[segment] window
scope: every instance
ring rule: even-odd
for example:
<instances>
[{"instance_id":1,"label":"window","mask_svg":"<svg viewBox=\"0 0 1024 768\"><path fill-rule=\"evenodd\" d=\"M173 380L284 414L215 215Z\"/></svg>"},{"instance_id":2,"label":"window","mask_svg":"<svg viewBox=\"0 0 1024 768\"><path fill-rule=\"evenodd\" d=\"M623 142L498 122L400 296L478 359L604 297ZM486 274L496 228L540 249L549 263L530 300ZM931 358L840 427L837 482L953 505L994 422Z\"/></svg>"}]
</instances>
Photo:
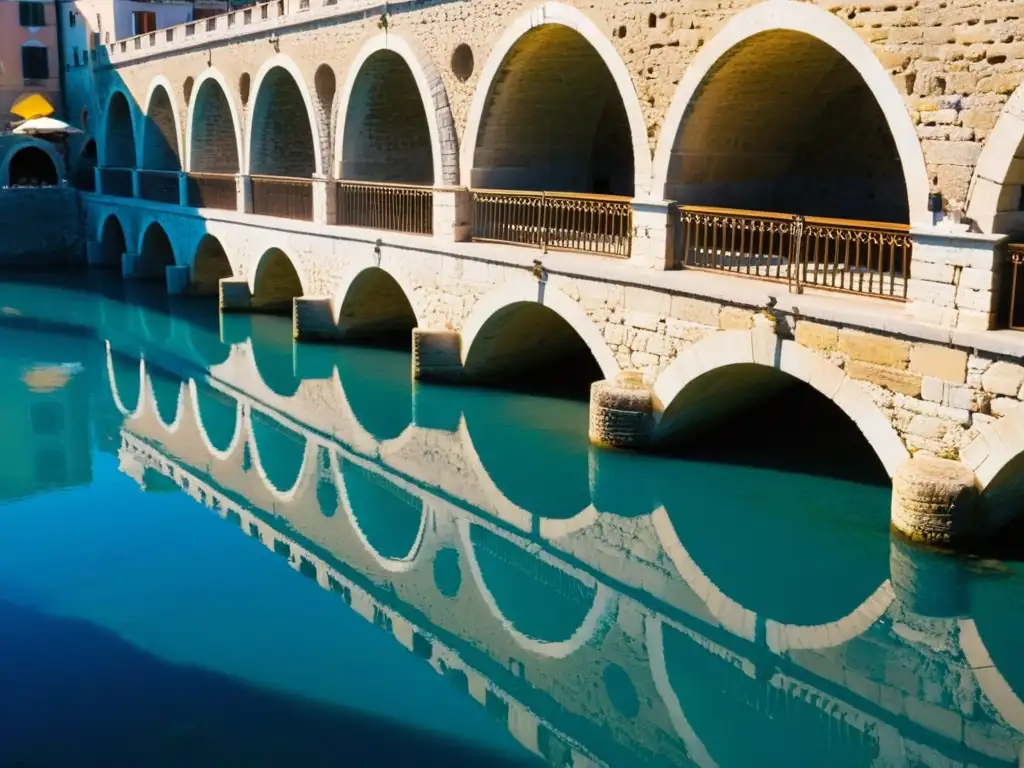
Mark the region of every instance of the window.
<instances>
[{"instance_id":1,"label":"window","mask_svg":"<svg viewBox=\"0 0 1024 768\"><path fill-rule=\"evenodd\" d=\"M37 2L19 2L20 25L24 27L40 27L45 26L45 4Z\"/></svg>"},{"instance_id":2,"label":"window","mask_svg":"<svg viewBox=\"0 0 1024 768\"><path fill-rule=\"evenodd\" d=\"M49 78L49 65L47 47L40 45L26 45L22 47L22 69L23 79L44 80Z\"/></svg>"},{"instance_id":3,"label":"window","mask_svg":"<svg viewBox=\"0 0 1024 768\"><path fill-rule=\"evenodd\" d=\"M77 46L73 46L73 67L80 67L79 54L79 50Z\"/></svg>"},{"instance_id":4,"label":"window","mask_svg":"<svg viewBox=\"0 0 1024 768\"><path fill-rule=\"evenodd\" d=\"M69 28L75 28L76 24L77 15L75 11L71 10L68 15L69 19Z\"/></svg>"},{"instance_id":5,"label":"window","mask_svg":"<svg viewBox=\"0 0 1024 768\"><path fill-rule=\"evenodd\" d=\"M156 22L156 13L153 11L134 11L132 15L133 17L133 35L139 35L156 31L157 27Z\"/></svg>"}]
</instances>

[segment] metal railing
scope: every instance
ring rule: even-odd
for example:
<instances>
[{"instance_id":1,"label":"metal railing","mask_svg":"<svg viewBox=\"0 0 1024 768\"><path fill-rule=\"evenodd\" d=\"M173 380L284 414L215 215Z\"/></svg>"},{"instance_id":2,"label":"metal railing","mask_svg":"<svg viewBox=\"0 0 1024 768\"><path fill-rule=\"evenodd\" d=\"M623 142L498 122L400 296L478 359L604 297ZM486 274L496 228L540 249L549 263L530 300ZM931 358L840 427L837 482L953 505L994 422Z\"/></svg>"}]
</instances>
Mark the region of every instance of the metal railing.
<instances>
[{"instance_id":1,"label":"metal railing","mask_svg":"<svg viewBox=\"0 0 1024 768\"><path fill-rule=\"evenodd\" d=\"M910 270L912 244L907 225L826 218L684 205L679 207L678 252L682 266L788 283L797 293L806 285L822 289L857 293L905 301Z\"/></svg>"},{"instance_id":2,"label":"metal railing","mask_svg":"<svg viewBox=\"0 0 1024 768\"><path fill-rule=\"evenodd\" d=\"M101 194L130 198L134 197L133 182L133 169L125 168L104 167L100 169L101 183Z\"/></svg>"},{"instance_id":3,"label":"metal railing","mask_svg":"<svg viewBox=\"0 0 1024 768\"><path fill-rule=\"evenodd\" d=\"M433 193L430 187L369 182L337 181L334 185L337 224L428 235L433 233Z\"/></svg>"},{"instance_id":4,"label":"metal railing","mask_svg":"<svg viewBox=\"0 0 1024 768\"><path fill-rule=\"evenodd\" d=\"M179 189L179 172L175 171L139 170L139 194L142 199L171 204L180 204Z\"/></svg>"},{"instance_id":5,"label":"metal railing","mask_svg":"<svg viewBox=\"0 0 1024 768\"><path fill-rule=\"evenodd\" d=\"M1008 265L1010 270L1009 291L1009 304L1008 327L1017 330L1024 330L1024 297L1018 302L1019 294L1024 292L1024 274L1021 274L1021 268L1024 263L1024 243L1012 243L1007 246Z\"/></svg>"},{"instance_id":6,"label":"metal railing","mask_svg":"<svg viewBox=\"0 0 1024 768\"><path fill-rule=\"evenodd\" d=\"M311 179L264 176L251 176L252 208L254 214L264 215L306 221L313 221L313 188Z\"/></svg>"},{"instance_id":7,"label":"metal railing","mask_svg":"<svg viewBox=\"0 0 1024 768\"><path fill-rule=\"evenodd\" d=\"M199 208L212 208L226 210L237 210L237 196L235 175L231 174L199 173L190 173L188 177L187 194L189 206Z\"/></svg>"},{"instance_id":8,"label":"metal railing","mask_svg":"<svg viewBox=\"0 0 1024 768\"><path fill-rule=\"evenodd\" d=\"M628 258L631 252L632 218L631 199L626 197L549 192L515 192L500 190L474 190L472 194L473 206L473 240L499 242L540 248L544 251L565 250Z\"/></svg>"}]
</instances>

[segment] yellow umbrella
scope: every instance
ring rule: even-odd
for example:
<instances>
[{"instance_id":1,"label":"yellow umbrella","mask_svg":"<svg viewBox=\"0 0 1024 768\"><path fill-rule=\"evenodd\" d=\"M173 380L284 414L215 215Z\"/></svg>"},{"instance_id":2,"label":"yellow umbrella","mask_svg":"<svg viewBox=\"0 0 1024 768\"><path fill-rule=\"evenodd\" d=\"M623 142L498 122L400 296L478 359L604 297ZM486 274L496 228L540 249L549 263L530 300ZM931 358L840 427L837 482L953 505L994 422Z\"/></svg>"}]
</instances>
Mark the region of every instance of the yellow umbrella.
<instances>
[{"instance_id":1,"label":"yellow umbrella","mask_svg":"<svg viewBox=\"0 0 1024 768\"><path fill-rule=\"evenodd\" d=\"M50 104L46 98L39 94L29 93L21 96L11 107L11 113L16 115L26 120L38 117L45 117L50 115L54 112L54 108Z\"/></svg>"}]
</instances>

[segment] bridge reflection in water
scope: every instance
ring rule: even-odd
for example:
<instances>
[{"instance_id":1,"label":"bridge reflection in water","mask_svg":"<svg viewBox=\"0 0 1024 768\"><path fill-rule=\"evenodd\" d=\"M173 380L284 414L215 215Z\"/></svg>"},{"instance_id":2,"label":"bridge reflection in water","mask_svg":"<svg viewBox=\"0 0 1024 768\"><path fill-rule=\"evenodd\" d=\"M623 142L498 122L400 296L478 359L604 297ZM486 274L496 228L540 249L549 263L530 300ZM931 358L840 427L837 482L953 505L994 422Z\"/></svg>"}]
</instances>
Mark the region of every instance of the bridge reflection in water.
<instances>
[{"instance_id":1,"label":"bridge reflection in water","mask_svg":"<svg viewBox=\"0 0 1024 768\"><path fill-rule=\"evenodd\" d=\"M408 384L408 357L380 350L291 348L273 327L211 328L176 312L166 314L159 344L140 331L147 309L123 304L117 326L94 320L93 417L99 429L113 429L120 468L148 489L170 483L258 540L476 699L525 747L555 765L1019 765L1024 753L1024 579L909 548L888 535L889 489L821 476L595 451L585 445L585 405L461 390L455 402L438 390Z\"/></svg>"}]
</instances>

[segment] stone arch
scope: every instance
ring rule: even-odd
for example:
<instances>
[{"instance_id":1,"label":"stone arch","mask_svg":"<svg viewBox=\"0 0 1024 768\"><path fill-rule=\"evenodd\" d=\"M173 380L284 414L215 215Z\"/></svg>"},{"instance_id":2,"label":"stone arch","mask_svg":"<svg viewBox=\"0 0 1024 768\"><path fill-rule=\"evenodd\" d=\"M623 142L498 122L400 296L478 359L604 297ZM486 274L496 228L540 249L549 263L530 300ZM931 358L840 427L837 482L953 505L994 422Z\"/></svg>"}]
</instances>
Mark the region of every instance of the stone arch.
<instances>
[{"instance_id":1,"label":"stone arch","mask_svg":"<svg viewBox=\"0 0 1024 768\"><path fill-rule=\"evenodd\" d=\"M147 399L152 405L153 412L161 426L171 433L177 432L180 427L185 404L184 399L187 388L185 382L169 373L158 369L152 366L147 366L147 372L146 381L148 390Z\"/></svg>"},{"instance_id":2,"label":"stone arch","mask_svg":"<svg viewBox=\"0 0 1024 768\"><path fill-rule=\"evenodd\" d=\"M126 90L118 87L112 90L106 105L103 138L101 145L101 165L109 167L134 168L138 165L138 155L136 145L136 113L133 98Z\"/></svg>"},{"instance_id":3,"label":"stone arch","mask_svg":"<svg viewBox=\"0 0 1024 768\"><path fill-rule=\"evenodd\" d=\"M462 519L456 521L464 557L474 581L490 612L521 648L541 657L555 659L567 658L585 645L602 636L613 620L617 603L614 591L588 574L564 565L544 554L528 552L488 526ZM484 539L503 548L506 555L520 555L532 567L538 569L550 580L567 583L565 589L549 589L550 584L543 584L530 600L506 600L505 610L496 592L498 586L494 579L489 586L477 547L485 548ZM535 627L522 625L537 608L537 601L549 595L558 595L568 599L558 600L559 611L551 613L557 624L550 637L539 637ZM525 615L509 617L506 612L513 602L531 607ZM580 595L589 596L589 605L572 599ZM500 564L503 558L499 555L490 559L495 564ZM508 594L513 585L505 584L503 591ZM520 581L514 587L522 590L524 582Z\"/></svg>"},{"instance_id":4,"label":"stone arch","mask_svg":"<svg viewBox=\"0 0 1024 768\"><path fill-rule=\"evenodd\" d=\"M176 265L176 257L172 242L164 226L152 218L142 229L137 251L138 257L136 276L140 279L165 280L165 267Z\"/></svg>"},{"instance_id":5,"label":"stone arch","mask_svg":"<svg viewBox=\"0 0 1024 768\"><path fill-rule=\"evenodd\" d=\"M182 166L179 137L181 124L177 104L171 96L173 89L168 79L161 75L154 78L150 85L146 100L146 106L142 127L142 155L140 167L152 170L181 170Z\"/></svg>"},{"instance_id":6,"label":"stone arch","mask_svg":"<svg viewBox=\"0 0 1024 768\"><path fill-rule=\"evenodd\" d=\"M127 249L128 238L117 214L111 213L101 222L99 239L102 256L102 262L104 266L115 266L120 264L123 256Z\"/></svg>"},{"instance_id":7,"label":"stone arch","mask_svg":"<svg viewBox=\"0 0 1024 768\"><path fill-rule=\"evenodd\" d=\"M95 171L98 161L98 150L96 140L90 137L83 144L78 154L74 169L74 185L79 189L85 191L92 191L95 183Z\"/></svg>"},{"instance_id":8,"label":"stone arch","mask_svg":"<svg viewBox=\"0 0 1024 768\"><path fill-rule=\"evenodd\" d=\"M56 186L62 177L62 163L52 146L45 142L34 139L28 139L11 147L0 169L0 184L10 186L22 186L36 183L48 186Z\"/></svg>"},{"instance_id":9,"label":"stone arch","mask_svg":"<svg viewBox=\"0 0 1024 768\"><path fill-rule=\"evenodd\" d=\"M250 174L308 178L324 174L321 136L314 103L301 72L293 60L283 54L279 54L265 61L256 76L252 91L253 106L248 112L245 143L247 169Z\"/></svg>"},{"instance_id":10,"label":"stone arch","mask_svg":"<svg viewBox=\"0 0 1024 768\"><path fill-rule=\"evenodd\" d=\"M338 113L334 153L338 167L339 178L453 185L458 185L458 142L451 109L443 80L432 59L418 44L393 33L382 33L366 41L351 64L338 99ZM369 123L380 95L387 97L387 109L375 108L388 118L383 146L372 138ZM400 156L402 161L356 158L368 152L393 157L394 144L410 146ZM399 94L401 110L398 114L391 113L395 93ZM389 82L388 90L373 89L383 81ZM349 115L354 106L358 106L357 114ZM400 167L411 162L410 169Z\"/></svg>"},{"instance_id":11,"label":"stone arch","mask_svg":"<svg viewBox=\"0 0 1024 768\"><path fill-rule=\"evenodd\" d=\"M842 20L816 5L786 0L767 0L733 16L696 57L679 84L662 127L655 155L652 194L659 198L743 208L779 209L769 196L769 187L777 196L783 174L791 174L790 195L800 204L820 209L820 190L813 184L803 198L798 197L798 173L810 158L828 159L834 191L850 194L842 183L835 183L836 168L857 179L856 198L826 199L824 203L845 210L862 210L885 219L887 210L907 211L910 223L932 223L926 205L930 187L920 142L906 106L891 79L866 42ZM862 176L868 159L835 141L835 132L822 129L825 116L833 120L835 130L877 138L872 150L886 157L890 171L884 179L869 179ZM808 144L802 124L810 123L815 134L824 136L849 157L828 155L821 146ZM822 89L790 82L797 73L813 79L813 85L829 82L831 102L822 101ZM731 154L729 144L744 146L754 141L767 148L756 156ZM735 117L746 103L758 111L753 119ZM905 200L897 200L897 173L901 178ZM791 101L777 104L762 103L774 95ZM890 190L890 200L876 198L879 190ZM756 137L739 133L747 127L758 132ZM708 144L720 147L718 156L709 151ZM862 125L854 118L862 117L871 121ZM817 213L811 210L783 212Z\"/></svg>"},{"instance_id":12,"label":"stone arch","mask_svg":"<svg viewBox=\"0 0 1024 768\"><path fill-rule=\"evenodd\" d=\"M250 279L251 303L252 311L268 314L279 314L292 315L292 299L306 294L306 289L299 269L291 257L280 248L272 247L263 253L252 270Z\"/></svg>"},{"instance_id":13,"label":"stone arch","mask_svg":"<svg viewBox=\"0 0 1024 768\"><path fill-rule=\"evenodd\" d=\"M420 321L411 303L411 287L384 268L373 266L369 267L357 267L348 271L339 282L335 295L334 305L337 309L336 320L345 339L368 340L405 334L407 341L412 329L419 325Z\"/></svg>"},{"instance_id":14,"label":"stone arch","mask_svg":"<svg viewBox=\"0 0 1024 768\"><path fill-rule=\"evenodd\" d=\"M1024 408L1017 408L998 420L978 427L978 436L960 450L960 461L975 473L979 485L982 490L981 501L983 515L981 523L982 533L994 532L1024 514L1024 426Z\"/></svg>"},{"instance_id":15,"label":"stone arch","mask_svg":"<svg viewBox=\"0 0 1024 768\"><path fill-rule=\"evenodd\" d=\"M140 358L136 360L114 352L109 341L105 341L106 363L109 387L114 404L120 413L127 418L133 418L141 412L145 404L144 399L145 362Z\"/></svg>"},{"instance_id":16,"label":"stone arch","mask_svg":"<svg viewBox=\"0 0 1024 768\"><path fill-rule=\"evenodd\" d=\"M241 159L243 155L242 130L242 120L227 81L221 72L213 67L208 67L196 80L193 97L188 104L186 120L186 156L188 170L194 172L225 173L238 173L241 169Z\"/></svg>"},{"instance_id":17,"label":"stone arch","mask_svg":"<svg viewBox=\"0 0 1024 768\"><path fill-rule=\"evenodd\" d=\"M293 431L277 418L268 412L258 411L250 407L246 413L246 421L253 466L272 495L282 501L292 500L298 492L310 466L315 460L315 450L305 436Z\"/></svg>"},{"instance_id":18,"label":"stone arch","mask_svg":"<svg viewBox=\"0 0 1024 768\"><path fill-rule=\"evenodd\" d=\"M576 350L580 344L588 350L605 379L614 379L620 369L601 332L578 304L556 289L548 287L546 281L512 280L479 300L462 328L462 362L470 376L487 377L501 374L511 367L518 367L525 361L540 363L562 356L567 350ZM544 330L546 335L538 336L530 333L531 328Z\"/></svg>"},{"instance_id":19,"label":"stone arch","mask_svg":"<svg viewBox=\"0 0 1024 768\"><path fill-rule=\"evenodd\" d=\"M824 358L791 340L781 339L767 329L748 331L728 331L717 333L686 349L661 373L654 385L655 398L661 407L655 436L660 439L702 426L740 403L748 402L755 389L761 393L783 380L773 374L780 373L808 384L834 403L854 422L876 454L890 478L909 454L895 429L861 384Z\"/></svg>"},{"instance_id":20,"label":"stone arch","mask_svg":"<svg viewBox=\"0 0 1024 768\"><path fill-rule=\"evenodd\" d=\"M646 127L632 79L622 59L600 28L580 10L559 2L546 2L514 21L497 42L481 72L468 117L461 153L461 176L463 186L570 191L603 191L596 187L607 183L609 191L647 197L651 172L651 157ZM532 108L547 114L562 114L565 118L556 142L550 132L542 136L528 132L538 122L523 115L501 124L488 119L494 105L499 109ZM547 80L533 80L517 71L517 60L546 64L561 76ZM606 169L593 163L594 154L612 156L615 147L630 147ZM583 137L584 132L595 131L599 123L609 125L608 131ZM558 58L545 63L544 53L557 51ZM533 157L549 158L550 163L533 164ZM518 164L527 166L528 171L505 170ZM476 168L477 161L489 163L486 167ZM607 138L609 147L602 147L601 138Z\"/></svg>"},{"instance_id":21,"label":"stone arch","mask_svg":"<svg viewBox=\"0 0 1024 768\"><path fill-rule=\"evenodd\" d=\"M1024 235L1024 125L1024 85L1020 85L1005 106L994 128L986 140L973 175L966 214L983 232Z\"/></svg>"},{"instance_id":22,"label":"stone arch","mask_svg":"<svg viewBox=\"0 0 1024 768\"><path fill-rule=\"evenodd\" d=\"M372 467L338 457L335 484L340 492L342 504L353 530L363 547L384 570L393 573L407 572L413 567L423 548L424 540L432 522L431 511L419 496L379 475Z\"/></svg>"},{"instance_id":23,"label":"stone arch","mask_svg":"<svg viewBox=\"0 0 1024 768\"><path fill-rule=\"evenodd\" d=\"M321 63L315 71L313 81L316 112L322 144L320 151L325 154L325 168L331 168L330 153L332 145L332 119L334 112L334 103L337 91L337 80L333 69L328 63Z\"/></svg>"},{"instance_id":24,"label":"stone arch","mask_svg":"<svg viewBox=\"0 0 1024 768\"><path fill-rule=\"evenodd\" d=\"M192 264L192 283L193 291L202 295L216 295L219 290L219 280L233 276L231 264L219 239L210 234L205 234L197 244Z\"/></svg>"}]
</instances>

